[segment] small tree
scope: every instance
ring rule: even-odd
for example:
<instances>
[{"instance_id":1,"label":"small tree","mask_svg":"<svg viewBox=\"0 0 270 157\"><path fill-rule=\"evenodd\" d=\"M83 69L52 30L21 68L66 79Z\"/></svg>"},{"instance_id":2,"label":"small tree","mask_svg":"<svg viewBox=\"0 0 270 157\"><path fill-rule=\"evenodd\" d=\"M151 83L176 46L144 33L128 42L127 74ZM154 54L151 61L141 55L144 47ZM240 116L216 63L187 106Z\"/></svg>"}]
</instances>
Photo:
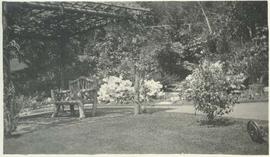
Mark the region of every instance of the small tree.
<instances>
[{"instance_id":1,"label":"small tree","mask_svg":"<svg viewBox=\"0 0 270 157\"><path fill-rule=\"evenodd\" d=\"M137 24L133 22L127 23L127 21L123 21L122 20L123 24L119 26L113 26L106 31L106 35L104 39L97 43L93 50L98 53L97 73L100 78L109 76L110 75L118 75L123 74L123 78L126 79L132 80L134 87L134 103L135 101L134 112L136 114L141 114L141 101L140 97L141 93L140 89L143 84L143 81L147 78L147 74L154 72L157 68L158 63L157 60L157 53L161 48L164 44L163 33L161 30L152 29L148 28L142 24Z\"/></svg>"},{"instance_id":2,"label":"small tree","mask_svg":"<svg viewBox=\"0 0 270 157\"><path fill-rule=\"evenodd\" d=\"M194 102L195 108L196 110L201 111L206 114L209 121L212 121L215 117L230 113L232 110L233 106L236 102L236 96L231 93L232 89L240 88L243 79L243 75L227 75L223 69L223 65L220 61L213 63L208 61L204 61L194 70L192 74L187 77L183 83L183 87L184 92L182 93L184 97Z\"/></svg>"}]
</instances>

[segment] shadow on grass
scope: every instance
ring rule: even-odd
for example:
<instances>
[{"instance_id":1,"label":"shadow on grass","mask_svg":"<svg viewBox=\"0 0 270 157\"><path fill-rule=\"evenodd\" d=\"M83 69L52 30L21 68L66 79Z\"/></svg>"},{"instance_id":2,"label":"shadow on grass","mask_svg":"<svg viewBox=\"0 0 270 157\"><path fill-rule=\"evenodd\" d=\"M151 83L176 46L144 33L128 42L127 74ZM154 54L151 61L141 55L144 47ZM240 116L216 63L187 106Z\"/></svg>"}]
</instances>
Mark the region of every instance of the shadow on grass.
<instances>
[{"instance_id":1,"label":"shadow on grass","mask_svg":"<svg viewBox=\"0 0 270 157\"><path fill-rule=\"evenodd\" d=\"M100 117L105 116L105 117L109 115L133 115L134 113L134 109L132 106L128 108L119 108L121 107L117 108L113 108L109 107L103 108L98 108L96 113L95 117ZM157 108L151 107L147 107L145 112L142 112L142 114L151 114L164 111L169 109L163 108ZM91 117L91 110L86 110L85 113L86 117Z\"/></svg>"},{"instance_id":2,"label":"shadow on grass","mask_svg":"<svg viewBox=\"0 0 270 157\"><path fill-rule=\"evenodd\" d=\"M220 117L222 118L213 119L215 120L210 121L206 118L199 120L197 121L201 124L199 125L204 125L210 127L221 127L233 125L237 122L236 121L232 119L228 118Z\"/></svg>"},{"instance_id":3,"label":"shadow on grass","mask_svg":"<svg viewBox=\"0 0 270 157\"><path fill-rule=\"evenodd\" d=\"M102 117L106 116L105 117L109 115L124 115L131 114L133 113L133 109L131 108L113 108L107 107L109 108L105 107L107 108L97 108L97 110L95 116L96 117ZM91 110L85 110L85 113L86 117L92 117L91 112L93 110L89 109Z\"/></svg>"},{"instance_id":4,"label":"shadow on grass","mask_svg":"<svg viewBox=\"0 0 270 157\"><path fill-rule=\"evenodd\" d=\"M79 114L78 110L75 110L75 114L73 115L69 112L68 111L64 112L59 112L58 116L53 118L51 118L51 113L49 113L38 115L22 118L19 120L17 130L10 136L6 138L18 138L23 135L26 134L41 130L47 129L52 127L69 125L81 123L82 122L79 118ZM95 121L97 120L102 121L103 119L115 117L132 116L134 112L134 111L133 107L127 108L113 108L107 107L105 108L98 108L95 117L92 117L91 113L91 109L86 109L85 112L86 118L82 121ZM151 107L146 109L146 113L143 114L151 114L163 111L168 109L160 108L151 108Z\"/></svg>"},{"instance_id":5,"label":"shadow on grass","mask_svg":"<svg viewBox=\"0 0 270 157\"><path fill-rule=\"evenodd\" d=\"M5 138L17 138L21 137L21 134L13 134L5 136Z\"/></svg>"},{"instance_id":6,"label":"shadow on grass","mask_svg":"<svg viewBox=\"0 0 270 157\"><path fill-rule=\"evenodd\" d=\"M75 115L71 115L71 113L67 111L63 112L59 112L58 116L53 118L51 116L52 113L46 113L38 115L30 116L19 119L18 125L16 131L12 133L13 134L7 137L8 138L18 138L23 135L26 134L34 132L40 130L44 130L52 127L69 125L76 124L80 123L79 115L78 111L75 111Z\"/></svg>"},{"instance_id":7,"label":"shadow on grass","mask_svg":"<svg viewBox=\"0 0 270 157\"><path fill-rule=\"evenodd\" d=\"M17 128L15 132L13 132L11 136L7 137L8 138L18 138L23 135L26 134L31 133L38 130L49 129L47 128L58 126L67 124L71 124L78 123L78 118L74 117L65 117L61 114L60 116L55 118L51 118L51 113L46 113L48 114L42 114L42 115L25 118L23 118L19 120Z\"/></svg>"}]
</instances>

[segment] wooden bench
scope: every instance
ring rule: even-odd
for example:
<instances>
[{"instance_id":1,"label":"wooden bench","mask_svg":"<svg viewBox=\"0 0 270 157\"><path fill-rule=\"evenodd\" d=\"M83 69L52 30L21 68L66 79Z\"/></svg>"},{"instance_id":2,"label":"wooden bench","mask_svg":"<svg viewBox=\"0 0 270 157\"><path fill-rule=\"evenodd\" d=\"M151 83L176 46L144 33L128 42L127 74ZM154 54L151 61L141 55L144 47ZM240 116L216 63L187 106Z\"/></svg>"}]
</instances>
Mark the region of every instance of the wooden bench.
<instances>
[{"instance_id":1,"label":"wooden bench","mask_svg":"<svg viewBox=\"0 0 270 157\"><path fill-rule=\"evenodd\" d=\"M74 105L78 105L79 110L80 118L85 118L84 108L84 104L90 103L93 104L92 107L92 116L95 116L97 105L97 81L94 79L90 79L86 77L79 77L78 79L71 81L69 81L69 90L51 90L52 103L54 104L54 111L51 117L53 117L57 116L60 110L60 107L64 105L69 105L70 107L71 114L74 115Z\"/></svg>"}]
</instances>

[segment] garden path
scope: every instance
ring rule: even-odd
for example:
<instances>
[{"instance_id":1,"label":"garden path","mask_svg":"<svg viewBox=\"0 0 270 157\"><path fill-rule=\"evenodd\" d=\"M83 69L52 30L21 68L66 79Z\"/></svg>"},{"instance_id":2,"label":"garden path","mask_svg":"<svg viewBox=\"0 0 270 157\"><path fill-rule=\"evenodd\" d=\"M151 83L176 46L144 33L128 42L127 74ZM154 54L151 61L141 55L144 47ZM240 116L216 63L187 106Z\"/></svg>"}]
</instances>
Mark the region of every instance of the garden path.
<instances>
[{"instance_id":1,"label":"garden path","mask_svg":"<svg viewBox=\"0 0 270 157\"><path fill-rule=\"evenodd\" d=\"M250 103L243 103L235 104L233 112L229 113L231 114L225 115L225 116L229 117L247 119L266 120L268 120L268 102L252 102ZM174 112L185 113L189 113L194 114L195 112L193 105L189 105L191 104L187 105L184 105L178 106L171 110L167 110L166 112ZM199 112L198 112L195 114L203 114Z\"/></svg>"}]
</instances>

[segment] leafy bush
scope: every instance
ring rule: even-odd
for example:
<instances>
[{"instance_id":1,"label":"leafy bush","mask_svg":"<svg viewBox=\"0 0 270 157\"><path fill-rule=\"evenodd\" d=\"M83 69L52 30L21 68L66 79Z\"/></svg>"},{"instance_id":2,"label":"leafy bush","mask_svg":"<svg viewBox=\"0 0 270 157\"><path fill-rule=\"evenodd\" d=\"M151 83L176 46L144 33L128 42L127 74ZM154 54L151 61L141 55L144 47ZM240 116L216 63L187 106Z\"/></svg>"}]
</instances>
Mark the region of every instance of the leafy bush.
<instances>
[{"instance_id":1,"label":"leafy bush","mask_svg":"<svg viewBox=\"0 0 270 157\"><path fill-rule=\"evenodd\" d=\"M153 79L151 80L144 80L143 85L141 86L142 88L140 90L140 94L141 92L140 96L141 100L144 100L149 101L152 97L152 99L157 98L162 96L166 93L162 92L163 85L158 81L154 81Z\"/></svg>"},{"instance_id":2,"label":"leafy bush","mask_svg":"<svg viewBox=\"0 0 270 157\"><path fill-rule=\"evenodd\" d=\"M132 84L133 83L129 80L123 80L123 78L121 77L111 76L103 79L104 84L102 84L98 92L98 101L108 103L113 102L122 103L126 102L130 102L133 100L135 93L135 89ZM140 100L143 101L148 101L151 99L159 98L165 94L162 91L162 87L163 87L161 83L152 79L153 80L144 80L141 86L140 91Z\"/></svg>"},{"instance_id":3,"label":"leafy bush","mask_svg":"<svg viewBox=\"0 0 270 157\"><path fill-rule=\"evenodd\" d=\"M236 97L231 91L231 89L236 89L241 87L241 83L244 77L242 74L238 75L228 75L223 68L223 64L220 62L212 63L208 61L204 61L198 68L194 70L192 74L186 77L186 78L182 83L182 95L184 98L194 101L195 109L202 112L207 114L208 120L212 121L215 117L230 113L232 110L233 106L236 102Z\"/></svg>"},{"instance_id":4,"label":"leafy bush","mask_svg":"<svg viewBox=\"0 0 270 157\"><path fill-rule=\"evenodd\" d=\"M130 100L133 98L135 90L134 91L134 87L132 87L132 82L128 80L123 80L123 78L121 77L111 76L103 79L104 83L105 84L102 84L98 92L98 101L109 103L110 102L118 102L122 103Z\"/></svg>"},{"instance_id":5,"label":"leafy bush","mask_svg":"<svg viewBox=\"0 0 270 157\"><path fill-rule=\"evenodd\" d=\"M34 110L36 109L41 105L43 104L39 101L38 102L38 97L36 96L27 96L19 95L21 96L15 97L15 102L14 106L15 105L17 109L17 113L22 112L28 112L30 110Z\"/></svg>"}]
</instances>

